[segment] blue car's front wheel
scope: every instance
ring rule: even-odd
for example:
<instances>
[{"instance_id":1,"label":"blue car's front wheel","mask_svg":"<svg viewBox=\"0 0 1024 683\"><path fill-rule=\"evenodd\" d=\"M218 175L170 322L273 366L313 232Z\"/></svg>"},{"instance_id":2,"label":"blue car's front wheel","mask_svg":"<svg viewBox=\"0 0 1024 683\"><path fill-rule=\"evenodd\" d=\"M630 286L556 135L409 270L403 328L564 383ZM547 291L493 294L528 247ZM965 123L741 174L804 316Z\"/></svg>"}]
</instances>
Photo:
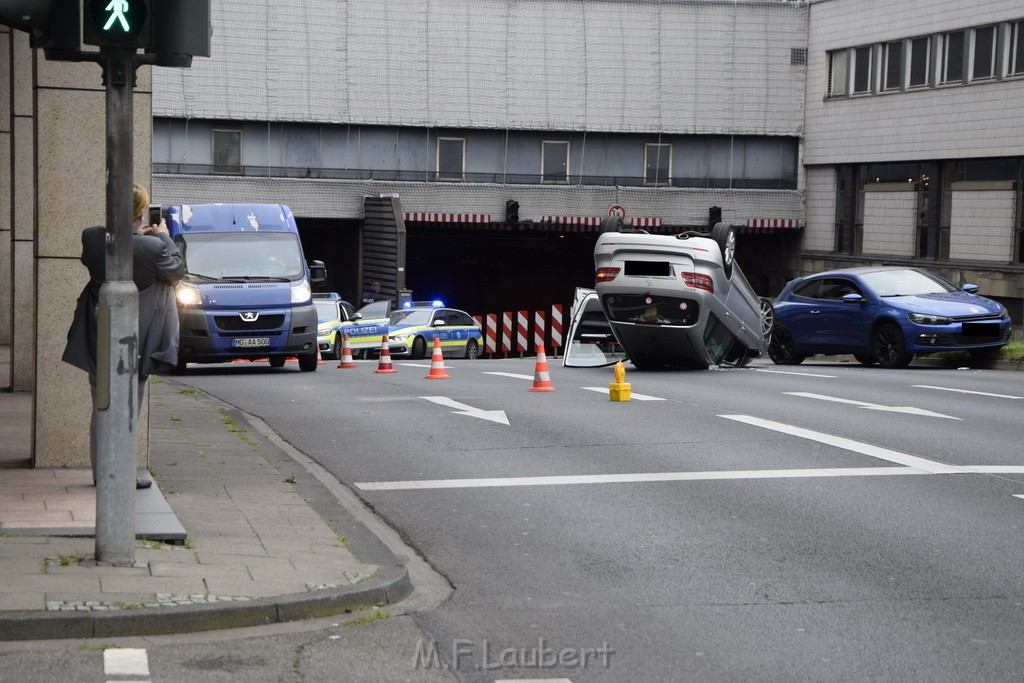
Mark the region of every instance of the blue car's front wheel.
<instances>
[{"instance_id":1,"label":"blue car's front wheel","mask_svg":"<svg viewBox=\"0 0 1024 683\"><path fill-rule=\"evenodd\" d=\"M906 352L902 332L896 324L887 323L878 327L873 333L872 342L873 355L879 366L886 368L902 368L908 366L914 354Z\"/></svg>"}]
</instances>

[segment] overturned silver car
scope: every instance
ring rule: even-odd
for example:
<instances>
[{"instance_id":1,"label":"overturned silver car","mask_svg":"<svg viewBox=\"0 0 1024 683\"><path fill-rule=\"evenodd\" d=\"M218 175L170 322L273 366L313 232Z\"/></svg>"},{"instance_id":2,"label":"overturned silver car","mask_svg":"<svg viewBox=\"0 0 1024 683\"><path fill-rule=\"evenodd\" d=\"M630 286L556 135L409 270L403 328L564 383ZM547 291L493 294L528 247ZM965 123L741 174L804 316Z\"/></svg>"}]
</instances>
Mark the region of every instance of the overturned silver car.
<instances>
[{"instance_id":1,"label":"overturned silver car","mask_svg":"<svg viewBox=\"0 0 1024 683\"><path fill-rule=\"evenodd\" d=\"M596 294L615 340L637 369L655 369L667 367L704 368L711 366L742 366L765 352L771 309L753 291L735 260L735 229L727 223L717 223L710 233L686 232L676 235L654 235L642 230L622 228L618 225L599 235L594 252L596 272ZM575 365L567 348L566 365Z\"/></svg>"}]
</instances>

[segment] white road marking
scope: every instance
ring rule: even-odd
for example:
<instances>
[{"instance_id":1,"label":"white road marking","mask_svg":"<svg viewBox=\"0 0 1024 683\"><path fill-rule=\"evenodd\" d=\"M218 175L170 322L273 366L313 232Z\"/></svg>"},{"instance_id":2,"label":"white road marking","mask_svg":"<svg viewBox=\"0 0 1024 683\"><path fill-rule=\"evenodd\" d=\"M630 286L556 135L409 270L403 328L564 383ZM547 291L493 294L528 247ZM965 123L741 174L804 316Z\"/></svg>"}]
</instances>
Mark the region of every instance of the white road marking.
<instances>
[{"instance_id":1,"label":"white road marking","mask_svg":"<svg viewBox=\"0 0 1024 683\"><path fill-rule=\"evenodd\" d=\"M832 446L932 473L946 473L961 472L960 468L881 447L794 426L745 415L720 415L720 417L814 441Z\"/></svg>"},{"instance_id":2,"label":"white road marking","mask_svg":"<svg viewBox=\"0 0 1024 683\"><path fill-rule=\"evenodd\" d=\"M428 368L432 367L431 364L427 364L406 362L395 363L403 367L413 367Z\"/></svg>"},{"instance_id":3,"label":"white road marking","mask_svg":"<svg viewBox=\"0 0 1024 683\"><path fill-rule=\"evenodd\" d=\"M907 467L868 467L864 468L835 468L813 469L682 472L667 472L521 477L392 481L376 482L356 482L355 486L366 491L383 491L537 486L685 481L733 480L742 479L777 479L868 476L919 475L931 473L920 469Z\"/></svg>"},{"instance_id":4,"label":"white road marking","mask_svg":"<svg viewBox=\"0 0 1024 683\"><path fill-rule=\"evenodd\" d=\"M146 649L136 648L111 648L104 651L104 673L108 676L143 676L148 677L150 673Z\"/></svg>"},{"instance_id":5,"label":"white road marking","mask_svg":"<svg viewBox=\"0 0 1024 683\"><path fill-rule=\"evenodd\" d=\"M631 391L631 399L642 401L664 401L668 399L636 393ZM581 387L582 389L604 394L609 396L609 388L605 387Z\"/></svg>"},{"instance_id":6,"label":"white road marking","mask_svg":"<svg viewBox=\"0 0 1024 683\"><path fill-rule=\"evenodd\" d=\"M447 397L439 396L421 396L422 399L441 405L456 409L455 413L499 423L501 424L510 425L507 417L504 411L500 410L489 411L476 408L458 402Z\"/></svg>"},{"instance_id":7,"label":"white road marking","mask_svg":"<svg viewBox=\"0 0 1024 683\"><path fill-rule=\"evenodd\" d=\"M483 374L508 377L518 379L533 380L535 376L521 374L504 372L494 371L486 371L481 374Z\"/></svg>"},{"instance_id":8,"label":"white road marking","mask_svg":"<svg viewBox=\"0 0 1024 683\"><path fill-rule=\"evenodd\" d=\"M860 401L806 392L783 392L784 394L814 399L854 405L865 409L916 415L921 416L936 417L961 421L961 418L959 418L918 408L906 406L887 406Z\"/></svg>"},{"instance_id":9,"label":"white road marking","mask_svg":"<svg viewBox=\"0 0 1024 683\"><path fill-rule=\"evenodd\" d=\"M912 385L913 387L961 393L984 396L1017 400L1023 400L1024 396L1008 395L984 392L945 387L925 385Z\"/></svg>"},{"instance_id":10,"label":"white road marking","mask_svg":"<svg viewBox=\"0 0 1024 683\"><path fill-rule=\"evenodd\" d=\"M776 374L780 374L795 375L805 377L832 378L837 378L838 376L802 372L788 371L774 370L755 368L754 372L760 372Z\"/></svg>"}]
</instances>

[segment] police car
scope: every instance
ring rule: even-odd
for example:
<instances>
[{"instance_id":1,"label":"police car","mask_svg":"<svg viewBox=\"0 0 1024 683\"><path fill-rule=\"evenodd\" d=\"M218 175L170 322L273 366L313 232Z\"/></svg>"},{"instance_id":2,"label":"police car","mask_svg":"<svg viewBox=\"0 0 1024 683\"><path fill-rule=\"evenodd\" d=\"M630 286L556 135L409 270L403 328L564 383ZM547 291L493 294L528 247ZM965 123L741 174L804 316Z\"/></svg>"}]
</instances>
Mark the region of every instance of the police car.
<instances>
[{"instance_id":1,"label":"police car","mask_svg":"<svg viewBox=\"0 0 1024 683\"><path fill-rule=\"evenodd\" d=\"M483 337L480 325L465 311L445 307L441 301L427 302L408 302L400 309L391 314L388 325L389 353L394 357L409 357L418 360L431 355L435 338L439 339L443 357L476 359L479 355Z\"/></svg>"},{"instance_id":2,"label":"police car","mask_svg":"<svg viewBox=\"0 0 1024 683\"><path fill-rule=\"evenodd\" d=\"M348 301L342 300L339 294L335 292L328 293L316 293L312 295L318 321L317 340L321 358L325 360L335 360L339 358L342 338L339 329L343 322L349 320L353 314L354 307Z\"/></svg>"},{"instance_id":3,"label":"police car","mask_svg":"<svg viewBox=\"0 0 1024 683\"><path fill-rule=\"evenodd\" d=\"M388 324L392 306L390 300L381 300L364 305L352 314L350 320L343 322L339 328L339 336L347 334L349 338L349 346L354 357L371 356L380 349L383 335L388 334Z\"/></svg>"}]
</instances>

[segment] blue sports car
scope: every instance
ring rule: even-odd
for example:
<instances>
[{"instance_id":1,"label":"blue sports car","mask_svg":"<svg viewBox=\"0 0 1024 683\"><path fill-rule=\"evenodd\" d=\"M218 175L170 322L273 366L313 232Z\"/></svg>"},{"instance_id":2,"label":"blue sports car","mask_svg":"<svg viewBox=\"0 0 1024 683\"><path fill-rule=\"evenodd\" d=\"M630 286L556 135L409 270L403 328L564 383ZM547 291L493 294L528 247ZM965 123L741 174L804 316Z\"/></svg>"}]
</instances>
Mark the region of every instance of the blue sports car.
<instances>
[{"instance_id":1,"label":"blue sports car","mask_svg":"<svg viewBox=\"0 0 1024 683\"><path fill-rule=\"evenodd\" d=\"M860 363L891 368L906 367L914 356L949 350L967 350L977 356L993 355L1010 341L1010 317L1004 305L979 295L977 285L957 286L928 270L905 267L861 267L819 273L790 281L774 301L774 319L768 351L771 360L780 365L798 364L811 354L853 354Z\"/></svg>"}]
</instances>

